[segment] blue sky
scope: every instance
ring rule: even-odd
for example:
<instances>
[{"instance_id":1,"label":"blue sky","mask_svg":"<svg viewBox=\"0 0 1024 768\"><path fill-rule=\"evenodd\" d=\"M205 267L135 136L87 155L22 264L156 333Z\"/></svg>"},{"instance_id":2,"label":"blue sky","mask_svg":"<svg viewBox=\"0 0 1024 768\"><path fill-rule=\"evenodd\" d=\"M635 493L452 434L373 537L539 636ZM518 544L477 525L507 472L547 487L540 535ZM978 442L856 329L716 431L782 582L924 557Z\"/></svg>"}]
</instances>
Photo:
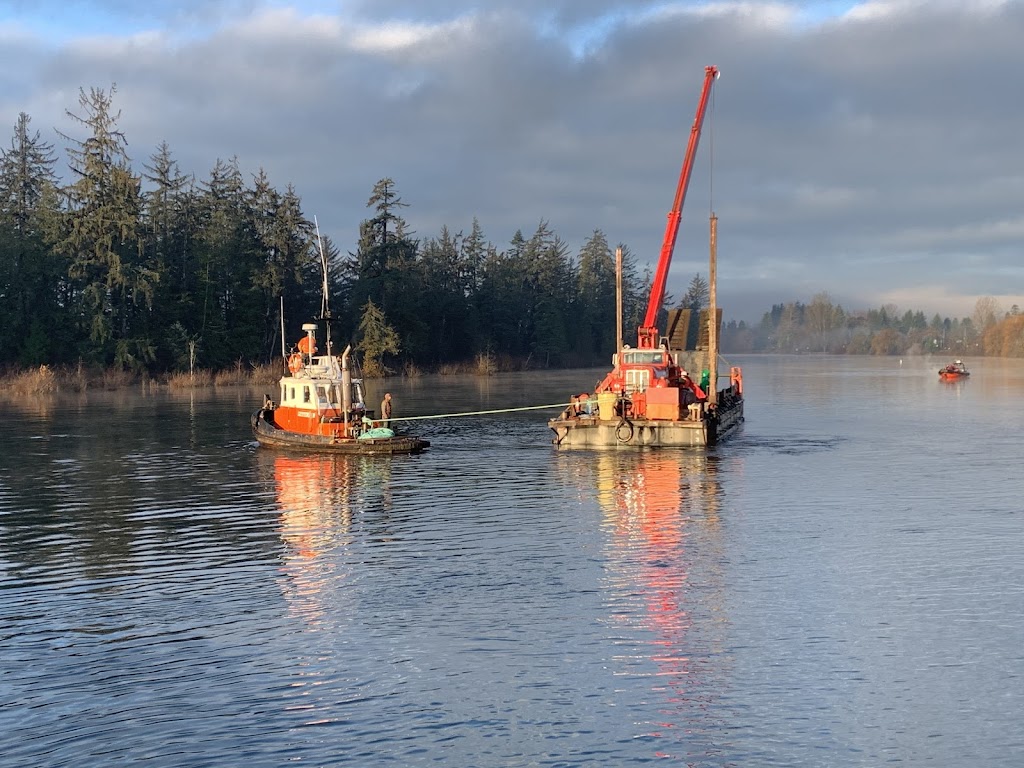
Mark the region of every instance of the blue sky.
<instances>
[{"instance_id":1,"label":"blue sky","mask_svg":"<svg viewBox=\"0 0 1024 768\"><path fill-rule=\"evenodd\" d=\"M353 247L373 182L388 175L398 183L410 225L420 238L469 228L476 216L487 238L501 249L519 228L528 236L544 218L574 253L596 228L629 247L642 263L654 264L706 64L722 68L684 213L668 290L678 296L695 273L707 271L707 218L712 206L719 217L719 296L727 316L755 321L776 302L809 300L822 291L851 310L886 305L967 317L979 297L992 297L1005 309L1024 304L1024 172L1019 167L1024 107L1015 96L1024 67L1024 0L869 0L857 2L570 0L343 0L310 2L187 0L168 2L0 2L0 123L12 133L19 111L63 155L61 132L77 135L65 112L78 110L78 89L118 87L114 102L137 171L164 140L182 170L202 180L218 160L236 157L246 175L264 170L278 188L293 184L306 210L344 251Z\"/></svg>"},{"instance_id":2,"label":"blue sky","mask_svg":"<svg viewBox=\"0 0 1024 768\"><path fill-rule=\"evenodd\" d=\"M345 18L375 18L372 4L336 0L305 0L298 2L283 0L235 0L231 2L205 2L201 0L157 1L142 3L131 0L100 2L89 0L41 0L4 0L0 5L0 18L18 25L53 46L58 46L87 35L130 35L153 30L161 30L184 39L199 37L220 26L261 11L293 8L305 15L321 15ZM618 26L635 18L680 6L695 8L710 4L698 2L629 2L599 4L597 12L573 15L562 12L557 3L546 9L541 6L532 14L539 31L565 36L571 46L579 51L600 43ZM795 23L813 24L839 17L856 4L851 0L805 0L788 4L796 16ZM479 3L428 3L405 5L405 12L391 18L443 18L488 7ZM396 9L395 4L387 4L389 15ZM578 5L584 7L588 4L583 0Z\"/></svg>"}]
</instances>

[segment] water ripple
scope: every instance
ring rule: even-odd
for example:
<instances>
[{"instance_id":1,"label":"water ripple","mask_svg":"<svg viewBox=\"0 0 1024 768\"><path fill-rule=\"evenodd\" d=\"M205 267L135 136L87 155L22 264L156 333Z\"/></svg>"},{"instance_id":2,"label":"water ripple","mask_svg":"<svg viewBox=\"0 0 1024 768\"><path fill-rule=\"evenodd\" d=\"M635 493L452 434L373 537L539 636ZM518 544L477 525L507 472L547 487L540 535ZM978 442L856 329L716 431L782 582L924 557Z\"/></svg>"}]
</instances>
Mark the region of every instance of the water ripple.
<instances>
[{"instance_id":1,"label":"water ripple","mask_svg":"<svg viewBox=\"0 0 1024 768\"><path fill-rule=\"evenodd\" d=\"M1014 479L1017 424L1009 404L969 400L980 387L954 393L917 384L906 372L878 377L823 376L814 368L755 359L745 373L752 392L747 423L738 439L709 452L557 452L537 413L413 423L434 446L415 458L290 455L257 448L248 434L247 403L231 393L200 403L137 400L14 418L0 468L0 766L130 765L339 765L614 766L666 760L695 766L941 764L1016 765L1024 751L1016 732L1024 567L1014 545L1024 531ZM422 381L393 387L407 413L494 408L523 395L513 387L546 379L455 383L451 402L431 402ZM933 438L951 424L964 437L953 444Z\"/></svg>"}]
</instances>

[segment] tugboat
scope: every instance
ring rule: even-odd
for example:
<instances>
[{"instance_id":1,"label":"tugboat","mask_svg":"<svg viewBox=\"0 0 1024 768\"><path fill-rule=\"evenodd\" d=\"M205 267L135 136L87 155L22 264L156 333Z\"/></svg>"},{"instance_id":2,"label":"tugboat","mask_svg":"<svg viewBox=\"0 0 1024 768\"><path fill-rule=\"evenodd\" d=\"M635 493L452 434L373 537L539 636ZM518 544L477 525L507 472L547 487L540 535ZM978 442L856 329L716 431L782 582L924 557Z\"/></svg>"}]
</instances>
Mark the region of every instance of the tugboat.
<instances>
[{"instance_id":1,"label":"tugboat","mask_svg":"<svg viewBox=\"0 0 1024 768\"><path fill-rule=\"evenodd\" d=\"M970 375L964 363L958 359L954 362L949 364L938 370L940 379L949 381L962 379Z\"/></svg>"},{"instance_id":2,"label":"tugboat","mask_svg":"<svg viewBox=\"0 0 1024 768\"><path fill-rule=\"evenodd\" d=\"M286 354L287 372L279 381L278 401L265 394L262 407L252 414L251 425L256 439L261 445L280 448L355 454L414 454L429 447L429 441L413 436L397 433L385 422L373 419L373 412L366 409L362 377L352 377L349 365L351 346L346 346L341 355L334 354L330 333L331 314L327 302L326 258L321 246L321 256L324 278L321 318L325 327L325 354L317 355L317 323L307 323L302 326L304 335L290 354Z\"/></svg>"},{"instance_id":3,"label":"tugboat","mask_svg":"<svg viewBox=\"0 0 1024 768\"><path fill-rule=\"evenodd\" d=\"M316 356L316 323L302 325L307 335L299 342L299 351L288 356L289 373L280 378L279 398L276 402L268 395L264 395L264 404L251 417L253 433L260 444L273 447L360 454L418 453L429 446L429 441L413 436L400 434L372 418L373 414L365 408L363 379L352 377L348 364L351 349L348 345L340 356L331 354L329 341L326 355Z\"/></svg>"},{"instance_id":4,"label":"tugboat","mask_svg":"<svg viewBox=\"0 0 1024 768\"><path fill-rule=\"evenodd\" d=\"M553 443L560 448L709 447L737 429L744 419L742 370L731 366L728 386L718 391L718 332L722 316L716 305L717 216L712 215L710 237L710 308L691 317L690 309L670 310L668 335L660 338L656 323L664 298L666 281L711 88L719 73L717 66L708 66L664 238L643 325L638 330L637 348L622 344L621 321L621 286L618 291L618 350L612 359L613 369L592 391L572 396L568 409L547 423L554 434ZM621 251L617 253L617 283L621 283ZM699 371L699 383L690 377L686 370Z\"/></svg>"}]
</instances>

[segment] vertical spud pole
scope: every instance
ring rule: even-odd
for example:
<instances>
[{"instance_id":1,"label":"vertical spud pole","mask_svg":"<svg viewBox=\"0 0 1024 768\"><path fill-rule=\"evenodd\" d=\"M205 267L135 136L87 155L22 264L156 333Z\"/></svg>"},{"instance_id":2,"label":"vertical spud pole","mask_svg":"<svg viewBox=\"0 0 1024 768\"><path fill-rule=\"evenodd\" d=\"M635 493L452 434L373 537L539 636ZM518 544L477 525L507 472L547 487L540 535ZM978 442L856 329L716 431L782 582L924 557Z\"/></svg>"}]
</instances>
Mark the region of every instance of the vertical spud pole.
<instances>
[{"instance_id":1,"label":"vertical spud pole","mask_svg":"<svg viewBox=\"0 0 1024 768\"><path fill-rule=\"evenodd\" d=\"M623 290L622 281L622 249L621 246L616 249L616 343L615 370L618 377L620 372L622 348L623 348L623 299L622 294Z\"/></svg>"},{"instance_id":2,"label":"vertical spud pole","mask_svg":"<svg viewBox=\"0 0 1024 768\"><path fill-rule=\"evenodd\" d=\"M716 277L717 259L717 217L712 213L710 219L709 291L709 382L710 392L707 393L709 405L717 405L717 364L718 350L717 293L717 281Z\"/></svg>"}]
</instances>

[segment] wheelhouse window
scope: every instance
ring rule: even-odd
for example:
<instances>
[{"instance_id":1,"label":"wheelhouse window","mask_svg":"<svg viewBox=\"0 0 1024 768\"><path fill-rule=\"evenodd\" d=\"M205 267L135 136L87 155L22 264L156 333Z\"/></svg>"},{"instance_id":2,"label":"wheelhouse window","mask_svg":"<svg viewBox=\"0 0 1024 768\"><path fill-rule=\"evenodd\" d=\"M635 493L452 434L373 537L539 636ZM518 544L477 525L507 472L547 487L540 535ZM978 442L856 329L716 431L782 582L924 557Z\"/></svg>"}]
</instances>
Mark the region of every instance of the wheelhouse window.
<instances>
[{"instance_id":1,"label":"wheelhouse window","mask_svg":"<svg viewBox=\"0 0 1024 768\"><path fill-rule=\"evenodd\" d=\"M322 408L325 408L329 407L327 388L323 386L316 386L316 392L318 405Z\"/></svg>"},{"instance_id":2,"label":"wheelhouse window","mask_svg":"<svg viewBox=\"0 0 1024 768\"><path fill-rule=\"evenodd\" d=\"M631 350L623 352L623 360L624 364L643 365L663 364L665 361L665 352L659 349L657 350Z\"/></svg>"}]
</instances>

